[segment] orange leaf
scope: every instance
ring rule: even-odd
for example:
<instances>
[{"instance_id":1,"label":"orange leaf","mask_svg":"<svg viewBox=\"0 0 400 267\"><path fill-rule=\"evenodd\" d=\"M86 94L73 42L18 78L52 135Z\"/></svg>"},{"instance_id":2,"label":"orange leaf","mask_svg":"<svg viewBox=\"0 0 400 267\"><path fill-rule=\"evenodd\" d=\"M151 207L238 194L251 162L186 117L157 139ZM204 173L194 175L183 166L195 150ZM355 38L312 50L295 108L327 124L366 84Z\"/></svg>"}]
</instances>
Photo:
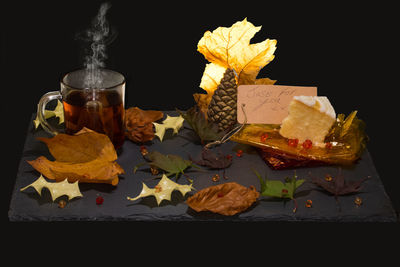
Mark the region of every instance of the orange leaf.
<instances>
[{"instance_id":1,"label":"orange leaf","mask_svg":"<svg viewBox=\"0 0 400 267\"><path fill-rule=\"evenodd\" d=\"M107 183L115 185L118 184L118 175L124 173L124 171L120 165L115 162L105 161L100 159L96 159L88 162L80 163L63 162L55 161L50 161L42 155L34 161L28 161L29 164L49 179L55 180L58 182L65 180L67 178L69 183L77 181L85 183Z\"/></svg>"},{"instance_id":2,"label":"orange leaf","mask_svg":"<svg viewBox=\"0 0 400 267\"><path fill-rule=\"evenodd\" d=\"M209 211L220 214L230 216L238 213L243 211L247 209L256 201L259 196L259 192L257 192L253 185L247 188L235 182L227 183L209 187L199 191L191 197L186 200L187 204L193 209L198 212L203 211Z\"/></svg>"},{"instance_id":3,"label":"orange leaf","mask_svg":"<svg viewBox=\"0 0 400 267\"><path fill-rule=\"evenodd\" d=\"M102 134L89 130L82 130L73 136L65 134L59 134L51 138L38 137L37 139L45 143L53 157L58 161L63 162L85 162L100 158L107 161L114 161L117 159L117 155L113 145L107 135Z\"/></svg>"},{"instance_id":4,"label":"orange leaf","mask_svg":"<svg viewBox=\"0 0 400 267\"><path fill-rule=\"evenodd\" d=\"M48 178L58 181L62 181L66 179L70 182L75 182L75 181L91 183L108 183L114 185L118 185L118 175L124 173L122 167L114 161L117 160L117 154L112 143L106 135L95 132L91 130L83 129L75 135L59 134L51 138L37 138L47 145L50 152L56 161L51 161L43 156L28 162L34 168Z\"/></svg>"}]
</instances>

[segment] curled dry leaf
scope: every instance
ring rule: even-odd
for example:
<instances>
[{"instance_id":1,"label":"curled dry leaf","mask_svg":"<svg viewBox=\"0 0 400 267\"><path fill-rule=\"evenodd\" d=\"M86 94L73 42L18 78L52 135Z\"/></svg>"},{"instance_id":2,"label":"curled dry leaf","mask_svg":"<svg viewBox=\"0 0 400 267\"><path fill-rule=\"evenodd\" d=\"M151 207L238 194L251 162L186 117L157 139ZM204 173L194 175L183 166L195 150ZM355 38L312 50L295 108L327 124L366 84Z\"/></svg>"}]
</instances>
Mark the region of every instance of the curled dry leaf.
<instances>
[{"instance_id":1,"label":"curled dry leaf","mask_svg":"<svg viewBox=\"0 0 400 267\"><path fill-rule=\"evenodd\" d=\"M34 168L48 178L58 181L62 181L67 178L70 183L75 181L92 183L108 183L114 185L118 185L118 175L125 173L120 165L115 162L117 159L117 154L108 136L89 130L85 129L73 135L59 134L51 138L37 138L46 144L51 154L56 159L52 162L43 156L28 162Z\"/></svg>"},{"instance_id":2,"label":"curled dry leaf","mask_svg":"<svg viewBox=\"0 0 400 267\"><path fill-rule=\"evenodd\" d=\"M157 121L163 118L164 114L160 111L150 110L142 110L137 107L131 107L126 110L125 115L126 137L135 142L142 143L149 141L153 139L155 135L154 136L153 122Z\"/></svg>"},{"instance_id":3,"label":"curled dry leaf","mask_svg":"<svg viewBox=\"0 0 400 267\"><path fill-rule=\"evenodd\" d=\"M235 182L227 183L209 187L201 190L192 196L187 200L187 204L194 210L198 212L203 211L209 211L220 214L230 216L234 215L247 209L256 201L259 196L259 192L256 191L255 187L251 186L247 188Z\"/></svg>"}]
</instances>

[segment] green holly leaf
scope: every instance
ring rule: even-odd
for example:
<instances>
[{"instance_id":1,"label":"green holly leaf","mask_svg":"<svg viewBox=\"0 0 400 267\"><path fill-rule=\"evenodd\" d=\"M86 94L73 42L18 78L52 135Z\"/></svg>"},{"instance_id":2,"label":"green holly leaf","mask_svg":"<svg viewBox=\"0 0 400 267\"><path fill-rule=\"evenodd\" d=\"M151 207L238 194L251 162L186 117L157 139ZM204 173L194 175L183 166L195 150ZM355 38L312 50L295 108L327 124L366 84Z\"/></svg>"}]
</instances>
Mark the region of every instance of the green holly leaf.
<instances>
[{"instance_id":1,"label":"green holly leaf","mask_svg":"<svg viewBox=\"0 0 400 267\"><path fill-rule=\"evenodd\" d=\"M293 177L287 177L284 184L281 180L269 180L266 176L264 180L258 172L254 170L254 171L260 182L261 188L261 195L264 196L279 198L286 199L291 199L294 201L295 207L292 212L296 212L297 208L297 203L294 197L294 195L298 187L299 187L304 183L305 179L297 179L296 172Z\"/></svg>"},{"instance_id":2,"label":"green holly leaf","mask_svg":"<svg viewBox=\"0 0 400 267\"><path fill-rule=\"evenodd\" d=\"M192 167L198 168L193 162L189 160L185 160L181 157L177 155L164 155L157 151L151 151L143 157L148 161L137 165L134 169L134 174L137 170L139 166L148 165L155 167L164 171L168 177L175 174L177 179L181 174L184 174L184 172L187 168Z\"/></svg>"},{"instance_id":3,"label":"green holly leaf","mask_svg":"<svg viewBox=\"0 0 400 267\"><path fill-rule=\"evenodd\" d=\"M279 180L269 180L266 176L264 180L260 174L256 171L254 169L254 171L260 182L261 188L261 195L266 196L280 198L285 198L294 199L294 195L297 188L301 186L304 182L305 180L303 179L299 179L298 181L296 174L294 174L294 176L290 178L288 176L285 180L285 183Z\"/></svg>"}]
</instances>

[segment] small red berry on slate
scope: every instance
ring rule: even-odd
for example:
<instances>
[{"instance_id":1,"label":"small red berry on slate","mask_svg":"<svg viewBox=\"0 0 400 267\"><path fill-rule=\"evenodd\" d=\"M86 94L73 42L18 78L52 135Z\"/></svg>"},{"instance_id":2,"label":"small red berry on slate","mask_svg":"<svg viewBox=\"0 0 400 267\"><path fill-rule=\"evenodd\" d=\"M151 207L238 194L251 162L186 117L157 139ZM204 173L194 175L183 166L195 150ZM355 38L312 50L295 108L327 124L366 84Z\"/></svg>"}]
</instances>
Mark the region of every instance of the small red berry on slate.
<instances>
[{"instance_id":1,"label":"small red berry on slate","mask_svg":"<svg viewBox=\"0 0 400 267\"><path fill-rule=\"evenodd\" d=\"M96 204L99 205L101 205L104 201L103 197L99 196L97 196L96 200Z\"/></svg>"}]
</instances>

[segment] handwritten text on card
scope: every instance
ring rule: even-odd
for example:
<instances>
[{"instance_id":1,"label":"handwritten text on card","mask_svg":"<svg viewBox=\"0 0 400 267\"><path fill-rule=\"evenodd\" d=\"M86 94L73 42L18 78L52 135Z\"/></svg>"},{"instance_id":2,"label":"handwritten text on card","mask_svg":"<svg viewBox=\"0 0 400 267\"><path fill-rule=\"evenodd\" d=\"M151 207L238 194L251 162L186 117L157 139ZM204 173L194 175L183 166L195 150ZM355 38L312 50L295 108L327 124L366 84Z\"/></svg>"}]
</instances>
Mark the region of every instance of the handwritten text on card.
<instances>
[{"instance_id":1,"label":"handwritten text on card","mask_svg":"<svg viewBox=\"0 0 400 267\"><path fill-rule=\"evenodd\" d=\"M288 107L293 97L297 95L317 96L317 87L296 86L274 85L240 85L238 88L238 95L237 104L238 108L237 113L238 123L244 123L244 115L242 109L240 108L243 103L245 104L245 110L247 118L247 123L276 124L280 124L284 118L288 115Z\"/></svg>"}]
</instances>

